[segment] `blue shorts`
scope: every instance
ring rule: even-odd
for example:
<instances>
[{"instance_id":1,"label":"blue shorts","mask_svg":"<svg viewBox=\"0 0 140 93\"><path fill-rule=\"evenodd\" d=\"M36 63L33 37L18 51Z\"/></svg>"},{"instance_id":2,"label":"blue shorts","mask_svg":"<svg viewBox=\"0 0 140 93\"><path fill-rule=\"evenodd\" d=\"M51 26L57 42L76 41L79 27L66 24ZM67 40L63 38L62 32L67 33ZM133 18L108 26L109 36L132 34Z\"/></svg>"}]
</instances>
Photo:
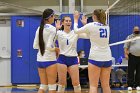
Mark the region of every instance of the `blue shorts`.
<instances>
[{"instance_id":1,"label":"blue shorts","mask_svg":"<svg viewBox=\"0 0 140 93\"><path fill-rule=\"evenodd\" d=\"M37 66L40 68L47 68L47 67L57 63L56 61L51 61L41 62L37 61Z\"/></svg>"},{"instance_id":2,"label":"blue shorts","mask_svg":"<svg viewBox=\"0 0 140 93\"><path fill-rule=\"evenodd\" d=\"M108 67L112 66L112 60L108 61L100 61L90 60L89 58L88 62L99 67Z\"/></svg>"},{"instance_id":3,"label":"blue shorts","mask_svg":"<svg viewBox=\"0 0 140 93\"><path fill-rule=\"evenodd\" d=\"M59 57L57 61L58 63L63 64L64 64L69 67L70 66L78 64L78 60L77 57L70 57L63 55L59 55Z\"/></svg>"}]
</instances>

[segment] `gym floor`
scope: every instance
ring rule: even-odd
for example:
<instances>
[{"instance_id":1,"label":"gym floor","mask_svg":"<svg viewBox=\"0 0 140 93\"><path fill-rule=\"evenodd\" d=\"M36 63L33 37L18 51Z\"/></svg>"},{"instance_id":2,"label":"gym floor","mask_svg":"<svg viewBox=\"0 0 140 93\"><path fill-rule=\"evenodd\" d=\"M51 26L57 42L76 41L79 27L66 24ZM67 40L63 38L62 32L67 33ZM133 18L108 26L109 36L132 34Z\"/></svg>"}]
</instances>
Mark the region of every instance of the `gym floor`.
<instances>
[{"instance_id":1,"label":"gym floor","mask_svg":"<svg viewBox=\"0 0 140 93\"><path fill-rule=\"evenodd\" d=\"M0 87L0 93L37 93L37 90L39 90L35 87ZM113 88L111 93L140 93L140 91L132 90L134 91L127 91L127 89L125 88L121 89L123 88ZM64 93L74 93L72 89L66 89L68 90ZM88 93L88 89L82 89L82 93ZM99 92L97 93L102 93L102 91L100 87L98 90Z\"/></svg>"}]
</instances>

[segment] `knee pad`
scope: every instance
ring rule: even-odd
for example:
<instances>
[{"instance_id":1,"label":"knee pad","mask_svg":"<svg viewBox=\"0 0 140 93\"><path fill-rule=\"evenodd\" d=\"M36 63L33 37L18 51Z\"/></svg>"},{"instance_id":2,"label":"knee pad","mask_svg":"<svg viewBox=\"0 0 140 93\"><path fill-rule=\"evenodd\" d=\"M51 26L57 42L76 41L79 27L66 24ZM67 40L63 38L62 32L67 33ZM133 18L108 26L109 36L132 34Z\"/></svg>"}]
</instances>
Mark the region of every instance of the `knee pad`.
<instances>
[{"instance_id":1,"label":"knee pad","mask_svg":"<svg viewBox=\"0 0 140 93\"><path fill-rule=\"evenodd\" d=\"M56 86L58 85L55 84L48 84L48 89L51 90L56 90Z\"/></svg>"},{"instance_id":2,"label":"knee pad","mask_svg":"<svg viewBox=\"0 0 140 93\"><path fill-rule=\"evenodd\" d=\"M40 88L38 89L41 89L45 91L48 89L48 85L42 84L40 84Z\"/></svg>"},{"instance_id":3,"label":"knee pad","mask_svg":"<svg viewBox=\"0 0 140 93\"><path fill-rule=\"evenodd\" d=\"M65 90L65 86L59 84L58 86L58 90L56 91L60 92L64 92Z\"/></svg>"},{"instance_id":4,"label":"knee pad","mask_svg":"<svg viewBox=\"0 0 140 93\"><path fill-rule=\"evenodd\" d=\"M81 87L80 84L76 86L74 86L74 92L80 92L81 91Z\"/></svg>"}]
</instances>

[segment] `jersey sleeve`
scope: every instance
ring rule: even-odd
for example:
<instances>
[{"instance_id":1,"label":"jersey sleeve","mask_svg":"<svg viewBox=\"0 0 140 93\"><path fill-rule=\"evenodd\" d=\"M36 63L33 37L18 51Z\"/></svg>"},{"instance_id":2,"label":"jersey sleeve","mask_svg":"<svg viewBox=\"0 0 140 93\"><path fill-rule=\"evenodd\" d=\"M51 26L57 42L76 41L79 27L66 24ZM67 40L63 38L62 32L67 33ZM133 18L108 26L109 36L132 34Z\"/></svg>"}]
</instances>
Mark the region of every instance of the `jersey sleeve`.
<instances>
[{"instance_id":1,"label":"jersey sleeve","mask_svg":"<svg viewBox=\"0 0 140 93\"><path fill-rule=\"evenodd\" d=\"M54 27L53 26L50 30L51 32L49 36L47 45L46 46L47 50L53 51L55 48L55 40L57 32L56 34L56 28Z\"/></svg>"},{"instance_id":2,"label":"jersey sleeve","mask_svg":"<svg viewBox=\"0 0 140 93\"><path fill-rule=\"evenodd\" d=\"M39 27L36 32L33 44L33 48L35 49L39 49Z\"/></svg>"},{"instance_id":3,"label":"jersey sleeve","mask_svg":"<svg viewBox=\"0 0 140 93\"><path fill-rule=\"evenodd\" d=\"M80 33L79 35L78 33L78 38L87 39L89 39L89 34L85 33Z\"/></svg>"},{"instance_id":4,"label":"jersey sleeve","mask_svg":"<svg viewBox=\"0 0 140 93\"><path fill-rule=\"evenodd\" d=\"M76 34L85 33L89 33L88 29L88 25L90 24L87 24L80 28L78 28L78 24L76 23L74 23L74 31Z\"/></svg>"}]
</instances>

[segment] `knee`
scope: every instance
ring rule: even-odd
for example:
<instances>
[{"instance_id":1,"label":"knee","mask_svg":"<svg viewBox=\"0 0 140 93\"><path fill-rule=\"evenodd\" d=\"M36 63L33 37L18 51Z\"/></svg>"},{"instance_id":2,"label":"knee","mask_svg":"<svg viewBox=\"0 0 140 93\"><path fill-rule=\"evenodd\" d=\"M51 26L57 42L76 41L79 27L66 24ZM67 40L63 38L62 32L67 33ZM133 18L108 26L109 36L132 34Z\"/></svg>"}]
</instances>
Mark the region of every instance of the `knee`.
<instances>
[{"instance_id":1,"label":"knee","mask_svg":"<svg viewBox=\"0 0 140 93\"><path fill-rule=\"evenodd\" d=\"M93 82L95 83L90 83L90 87L93 88L91 87L96 88L98 87L98 82Z\"/></svg>"},{"instance_id":2,"label":"knee","mask_svg":"<svg viewBox=\"0 0 140 93\"><path fill-rule=\"evenodd\" d=\"M109 83L102 83L101 81L101 84L102 88L107 87L109 87Z\"/></svg>"},{"instance_id":3,"label":"knee","mask_svg":"<svg viewBox=\"0 0 140 93\"><path fill-rule=\"evenodd\" d=\"M95 92L96 93L98 86L91 86L90 84L90 93L94 93Z\"/></svg>"},{"instance_id":4,"label":"knee","mask_svg":"<svg viewBox=\"0 0 140 93\"><path fill-rule=\"evenodd\" d=\"M75 86L80 84L80 82L76 80L77 81L72 81L72 85Z\"/></svg>"}]
</instances>

